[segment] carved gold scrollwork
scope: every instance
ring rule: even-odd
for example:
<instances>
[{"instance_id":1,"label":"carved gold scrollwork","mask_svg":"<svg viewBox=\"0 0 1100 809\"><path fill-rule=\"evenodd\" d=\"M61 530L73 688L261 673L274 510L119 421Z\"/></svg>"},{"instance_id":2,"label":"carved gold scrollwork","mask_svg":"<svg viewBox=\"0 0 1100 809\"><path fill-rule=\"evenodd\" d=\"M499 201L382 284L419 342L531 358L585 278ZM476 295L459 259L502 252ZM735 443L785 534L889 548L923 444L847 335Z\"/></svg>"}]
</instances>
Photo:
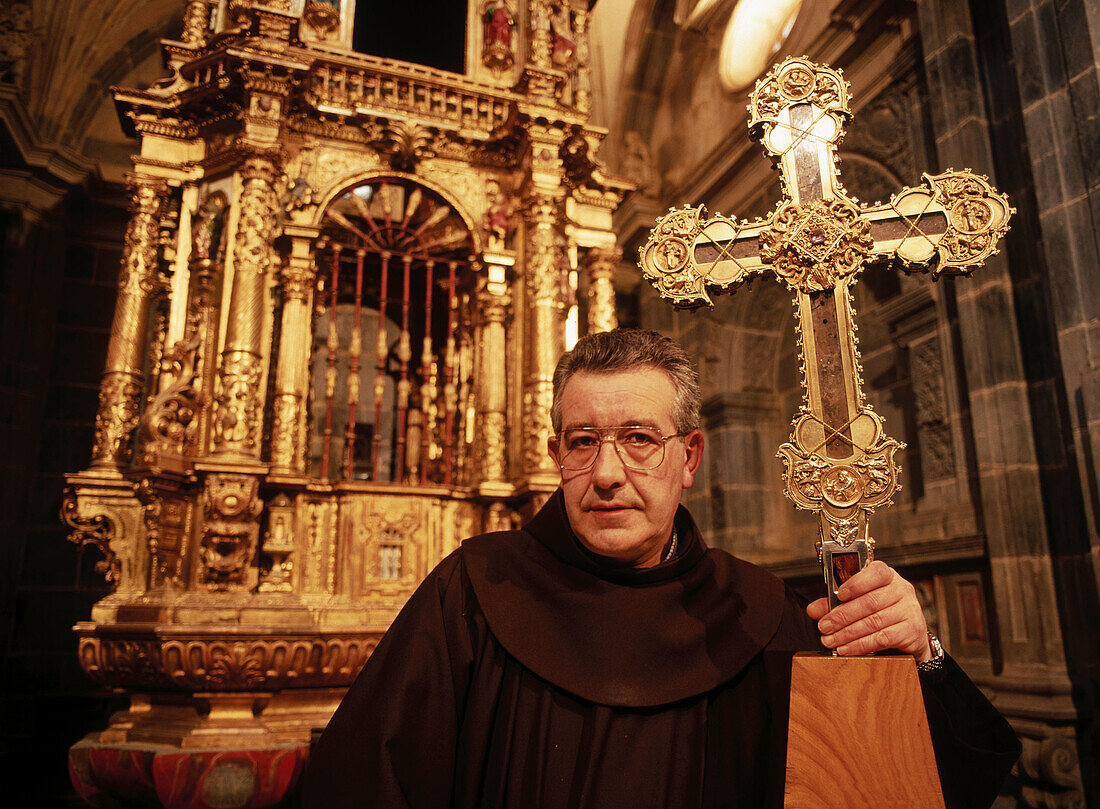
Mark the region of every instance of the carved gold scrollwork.
<instances>
[{"instance_id":1,"label":"carved gold scrollwork","mask_svg":"<svg viewBox=\"0 0 1100 809\"><path fill-rule=\"evenodd\" d=\"M393 168L399 171L412 171L421 160L435 156L434 144L437 136L430 130L417 124L397 120L386 123L382 129L378 145L379 150L388 157Z\"/></svg>"},{"instance_id":2,"label":"carved gold scrollwork","mask_svg":"<svg viewBox=\"0 0 1100 809\"><path fill-rule=\"evenodd\" d=\"M201 339L197 335L189 340L177 342L162 360L163 372L170 374L173 380L153 401L147 409L142 419L145 444L145 454L147 463L159 452L170 452L181 454L185 446L193 440L197 422L197 415L204 402L203 394L196 386L196 367Z\"/></svg>"},{"instance_id":3,"label":"carved gold scrollwork","mask_svg":"<svg viewBox=\"0 0 1100 809\"><path fill-rule=\"evenodd\" d=\"M214 427L216 440L219 444L239 447L254 453L258 449L257 438L259 407L258 388L262 371L260 358L250 352L235 351L224 354Z\"/></svg>"},{"instance_id":4,"label":"carved gold scrollwork","mask_svg":"<svg viewBox=\"0 0 1100 809\"><path fill-rule=\"evenodd\" d=\"M123 372L108 372L103 378L100 389L100 404L95 421L95 443L93 453L93 462L120 462L128 459L130 454L130 436L137 425L141 390L140 379L134 374Z\"/></svg>"},{"instance_id":5,"label":"carved gold scrollwork","mask_svg":"<svg viewBox=\"0 0 1100 809\"><path fill-rule=\"evenodd\" d=\"M808 293L835 287L838 281L851 277L861 270L874 245L869 224L854 205L840 199L813 201L805 204L785 203L778 208L769 227L760 233L760 259L770 264L791 289Z\"/></svg>"},{"instance_id":6,"label":"carved gold scrollwork","mask_svg":"<svg viewBox=\"0 0 1100 809\"><path fill-rule=\"evenodd\" d=\"M328 33L336 30L340 22L340 12L338 7L328 2L320 2L316 0L306 0L302 19L309 26L321 33Z\"/></svg>"},{"instance_id":7,"label":"carved gold scrollwork","mask_svg":"<svg viewBox=\"0 0 1100 809\"><path fill-rule=\"evenodd\" d=\"M67 488L64 494L61 510L61 518L71 530L68 536L69 541L81 546L92 545L100 551L104 558L96 563L95 570L104 575L107 582L117 584L121 565L111 546L115 533L115 525L106 514L101 513L89 515L80 514L77 498L73 490Z\"/></svg>"}]
</instances>

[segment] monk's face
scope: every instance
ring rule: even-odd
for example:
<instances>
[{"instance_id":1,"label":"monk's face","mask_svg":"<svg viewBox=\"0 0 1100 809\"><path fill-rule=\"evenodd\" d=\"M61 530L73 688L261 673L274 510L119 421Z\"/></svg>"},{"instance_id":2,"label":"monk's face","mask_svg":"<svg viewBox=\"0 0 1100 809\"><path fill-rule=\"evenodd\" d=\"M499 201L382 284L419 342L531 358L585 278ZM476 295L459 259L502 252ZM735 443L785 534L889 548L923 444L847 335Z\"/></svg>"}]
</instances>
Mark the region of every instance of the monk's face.
<instances>
[{"instance_id":1,"label":"monk's face","mask_svg":"<svg viewBox=\"0 0 1100 809\"><path fill-rule=\"evenodd\" d=\"M666 442L663 462L654 469L640 470L626 467L611 441L603 441L592 467L579 471L562 470L561 484L569 523L582 543L595 553L635 567L647 567L659 563L670 539L674 515L683 489L691 487L701 459L704 440L698 429L681 438L672 438ZM666 373L650 366L631 370L612 373L578 373L571 377L561 393L562 430L580 427L648 426L657 428L665 437L677 434L673 418L675 394L674 384ZM549 454L560 467L558 438L554 435L549 442Z\"/></svg>"}]
</instances>

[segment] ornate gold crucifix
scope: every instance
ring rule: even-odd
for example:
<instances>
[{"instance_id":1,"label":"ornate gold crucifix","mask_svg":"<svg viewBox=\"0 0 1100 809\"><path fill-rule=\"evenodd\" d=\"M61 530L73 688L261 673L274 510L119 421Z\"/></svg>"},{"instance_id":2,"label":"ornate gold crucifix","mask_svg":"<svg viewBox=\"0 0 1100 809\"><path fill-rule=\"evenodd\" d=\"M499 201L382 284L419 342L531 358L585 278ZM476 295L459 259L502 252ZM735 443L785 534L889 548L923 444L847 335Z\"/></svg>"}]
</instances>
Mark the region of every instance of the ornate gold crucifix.
<instances>
[{"instance_id":1,"label":"ornate gold crucifix","mask_svg":"<svg viewBox=\"0 0 1100 809\"><path fill-rule=\"evenodd\" d=\"M849 86L838 71L800 58L787 58L758 82L750 100L750 133L779 165L785 197L768 218L744 222L718 214L708 218L704 207L673 209L660 218L640 252L640 267L662 296L681 309L711 304L711 293L730 291L754 275L772 272L796 294L805 396L790 437L777 452L785 467L785 494L797 507L819 513L817 547L832 607L837 604L836 588L873 558L874 542L868 531L868 516L875 508L889 504L899 485L895 452L904 445L885 435L881 418L864 399L850 293L860 271L871 262L890 262L908 271L930 271L932 275L967 274L995 253L1014 209L985 179L966 170L923 176L923 185L900 190L887 204L863 205L848 197L839 181L836 150L850 117Z\"/></svg>"}]
</instances>

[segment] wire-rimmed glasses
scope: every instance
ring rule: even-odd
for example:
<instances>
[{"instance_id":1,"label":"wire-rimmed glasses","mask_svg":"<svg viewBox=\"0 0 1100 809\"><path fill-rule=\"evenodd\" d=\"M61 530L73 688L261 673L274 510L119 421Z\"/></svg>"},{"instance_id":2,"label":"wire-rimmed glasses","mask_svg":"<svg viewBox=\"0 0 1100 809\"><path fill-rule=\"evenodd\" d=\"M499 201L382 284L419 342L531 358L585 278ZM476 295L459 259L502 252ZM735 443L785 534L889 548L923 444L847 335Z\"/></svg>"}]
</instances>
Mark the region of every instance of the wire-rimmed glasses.
<instances>
[{"instance_id":1,"label":"wire-rimmed glasses","mask_svg":"<svg viewBox=\"0 0 1100 809\"><path fill-rule=\"evenodd\" d=\"M560 469L567 471L584 471L593 466L604 442L611 441L620 459L627 468L638 470L652 470L664 463L666 442L674 438L683 437L684 433L665 436L656 428L639 424L605 428L581 427L565 429L558 434L558 453Z\"/></svg>"}]
</instances>

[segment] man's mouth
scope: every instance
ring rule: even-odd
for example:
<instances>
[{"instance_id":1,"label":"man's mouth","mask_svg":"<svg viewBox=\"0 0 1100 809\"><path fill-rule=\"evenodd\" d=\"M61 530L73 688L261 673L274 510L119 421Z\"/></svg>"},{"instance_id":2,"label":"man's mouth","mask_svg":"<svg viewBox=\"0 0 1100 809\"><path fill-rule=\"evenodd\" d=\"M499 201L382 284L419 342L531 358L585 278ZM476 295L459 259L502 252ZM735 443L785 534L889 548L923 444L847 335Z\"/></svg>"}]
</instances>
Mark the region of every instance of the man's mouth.
<instances>
[{"instance_id":1,"label":"man's mouth","mask_svg":"<svg viewBox=\"0 0 1100 809\"><path fill-rule=\"evenodd\" d=\"M621 504L599 504L589 507L588 511L607 514L623 513L633 509L635 507Z\"/></svg>"}]
</instances>

